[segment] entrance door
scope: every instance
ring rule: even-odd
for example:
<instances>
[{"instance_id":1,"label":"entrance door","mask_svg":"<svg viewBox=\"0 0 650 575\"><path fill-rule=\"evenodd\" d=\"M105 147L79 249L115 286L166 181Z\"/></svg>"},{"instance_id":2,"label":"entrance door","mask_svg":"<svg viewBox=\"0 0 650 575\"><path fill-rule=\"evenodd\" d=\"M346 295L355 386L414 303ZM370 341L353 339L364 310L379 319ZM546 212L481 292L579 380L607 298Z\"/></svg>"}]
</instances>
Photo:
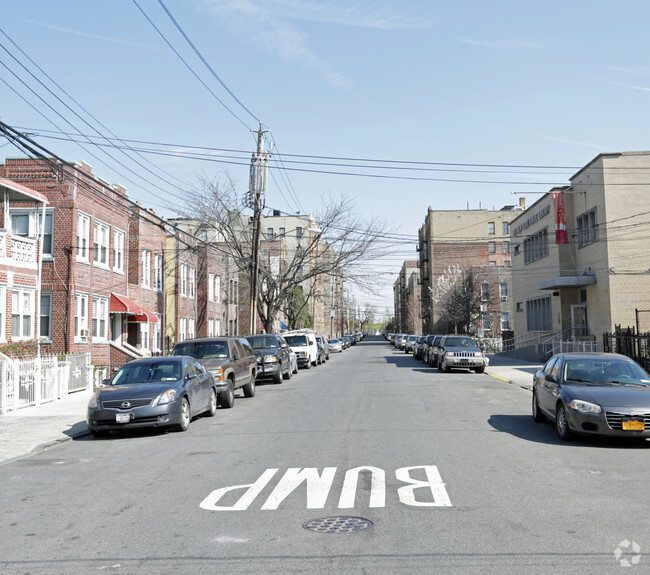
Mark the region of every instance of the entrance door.
<instances>
[{"instance_id":1,"label":"entrance door","mask_svg":"<svg viewBox=\"0 0 650 575\"><path fill-rule=\"evenodd\" d=\"M579 305L572 305L571 308L572 334L577 337L589 335L587 315L587 306L583 304Z\"/></svg>"},{"instance_id":2,"label":"entrance door","mask_svg":"<svg viewBox=\"0 0 650 575\"><path fill-rule=\"evenodd\" d=\"M123 327L122 324L122 314L116 313L111 314L111 321L112 341L117 344L121 346L122 340Z\"/></svg>"}]
</instances>

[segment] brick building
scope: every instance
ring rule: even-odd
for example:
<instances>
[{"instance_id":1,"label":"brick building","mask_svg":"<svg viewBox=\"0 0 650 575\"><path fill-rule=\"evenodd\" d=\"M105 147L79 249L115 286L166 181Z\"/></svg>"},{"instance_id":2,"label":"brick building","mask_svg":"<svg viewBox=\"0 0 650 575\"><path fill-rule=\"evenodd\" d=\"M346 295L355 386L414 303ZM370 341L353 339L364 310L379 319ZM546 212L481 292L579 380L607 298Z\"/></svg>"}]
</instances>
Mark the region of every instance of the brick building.
<instances>
[{"instance_id":1,"label":"brick building","mask_svg":"<svg viewBox=\"0 0 650 575\"><path fill-rule=\"evenodd\" d=\"M511 238L513 249L513 294L515 301L514 322L515 336L518 346L551 338L603 341L603 333L614 331L616 325L637 327L643 332L650 331L650 257L647 240L650 216L645 206L647 202L647 174L650 169L650 152L602 153L571 177L569 186L552 189L512 221ZM558 224L556 214L564 212L564 223Z\"/></svg>"},{"instance_id":2,"label":"brick building","mask_svg":"<svg viewBox=\"0 0 650 575\"><path fill-rule=\"evenodd\" d=\"M422 324L423 333L436 333L446 330L446 326L439 325L439 314L432 296L439 280L449 276L451 269L465 270L494 267L502 269L498 273L494 270L486 270L480 275L487 279L481 283L494 284L494 278L498 278L498 284L506 283L508 292L512 280L509 271L512 259L510 244L510 223L520 213L525 202L522 198L522 206L506 206L499 210L450 210L440 211L429 208L425 221L418 234L418 247L421 288ZM492 326L502 326L504 321L503 315L511 312L510 298L504 300L499 297L484 309L484 321ZM491 329L488 337L499 336L496 329ZM497 293L493 287L492 293Z\"/></svg>"},{"instance_id":3,"label":"brick building","mask_svg":"<svg viewBox=\"0 0 650 575\"><path fill-rule=\"evenodd\" d=\"M420 275L417 261L413 260L404 262L393 287L394 293L394 328L395 332L399 333L420 334L422 329L420 284Z\"/></svg>"}]
</instances>

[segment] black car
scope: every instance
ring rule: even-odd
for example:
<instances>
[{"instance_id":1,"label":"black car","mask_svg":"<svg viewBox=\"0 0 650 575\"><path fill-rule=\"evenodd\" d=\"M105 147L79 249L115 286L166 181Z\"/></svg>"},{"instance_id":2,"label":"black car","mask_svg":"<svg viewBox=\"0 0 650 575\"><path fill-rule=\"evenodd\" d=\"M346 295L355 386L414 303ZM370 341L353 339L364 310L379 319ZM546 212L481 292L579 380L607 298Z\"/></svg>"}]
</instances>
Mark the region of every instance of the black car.
<instances>
[{"instance_id":1,"label":"black car","mask_svg":"<svg viewBox=\"0 0 650 575\"><path fill-rule=\"evenodd\" d=\"M534 374L533 384L532 413L535 422L554 421L557 434L563 440L568 440L575 434L589 434L622 437L650 437L650 375L631 359L623 355L604 353L563 353L552 356L543 367Z\"/></svg>"},{"instance_id":2,"label":"black car","mask_svg":"<svg viewBox=\"0 0 650 575\"><path fill-rule=\"evenodd\" d=\"M181 431L187 430L193 416L203 413L213 416L217 409L217 390L213 378L195 358L184 356L171 357L159 357L136 360L125 364L106 385L92 396L89 402L87 414L88 427L94 436L106 435L110 432L143 427L174 427Z\"/></svg>"},{"instance_id":3,"label":"black car","mask_svg":"<svg viewBox=\"0 0 650 575\"><path fill-rule=\"evenodd\" d=\"M275 384L280 384L285 379L290 379L292 375L291 358L290 360L291 349L283 336L274 334L265 334L261 335L251 335L246 337L257 359L258 370L256 379L271 378Z\"/></svg>"}]
</instances>

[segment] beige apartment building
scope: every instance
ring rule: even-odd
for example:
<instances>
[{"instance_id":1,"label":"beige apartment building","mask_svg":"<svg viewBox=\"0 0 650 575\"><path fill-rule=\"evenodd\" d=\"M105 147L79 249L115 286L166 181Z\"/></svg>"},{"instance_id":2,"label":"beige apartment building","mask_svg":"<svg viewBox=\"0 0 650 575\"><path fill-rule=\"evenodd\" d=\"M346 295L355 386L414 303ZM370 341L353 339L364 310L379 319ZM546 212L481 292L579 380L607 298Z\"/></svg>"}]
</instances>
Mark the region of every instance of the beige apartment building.
<instances>
[{"instance_id":1,"label":"beige apartment building","mask_svg":"<svg viewBox=\"0 0 650 575\"><path fill-rule=\"evenodd\" d=\"M616 325L635 326L643 331L650 330L650 237L650 210L647 206L650 180L650 152L602 153L570 178L570 186L552 189L511 222L512 276L515 307L513 322L517 347L551 338L603 341L603 334L614 330Z\"/></svg>"},{"instance_id":2,"label":"beige apartment building","mask_svg":"<svg viewBox=\"0 0 650 575\"><path fill-rule=\"evenodd\" d=\"M429 207L425 221L418 234L418 265L420 273L421 289L422 333L437 333L448 327L439 325L439 318L432 294L439 280L449 274L450 267L464 270L483 268L482 276L489 287L483 290L482 305L484 324L491 326L487 337L499 337L502 329L510 331L511 298L510 293L512 252L511 248L510 225L526 206L523 197L519 206L505 206L499 210L434 210Z\"/></svg>"},{"instance_id":3,"label":"beige apartment building","mask_svg":"<svg viewBox=\"0 0 650 575\"><path fill-rule=\"evenodd\" d=\"M421 310L420 275L418 267L418 261L413 260L404 262L396 280L393 285L394 297L394 329L397 333L420 334L422 329L421 318Z\"/></svg>"}]
</instances>

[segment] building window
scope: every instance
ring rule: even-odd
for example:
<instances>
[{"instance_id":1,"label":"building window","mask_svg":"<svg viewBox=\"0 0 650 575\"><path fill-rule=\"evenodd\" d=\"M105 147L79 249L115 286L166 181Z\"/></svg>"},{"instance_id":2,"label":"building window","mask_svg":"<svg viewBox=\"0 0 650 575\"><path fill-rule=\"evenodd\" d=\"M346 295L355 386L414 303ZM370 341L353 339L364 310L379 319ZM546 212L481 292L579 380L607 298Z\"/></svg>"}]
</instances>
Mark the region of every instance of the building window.
<instances>
[{"instance_id":1,"label":"building window","mask_svg":"<svg viewBox=\"0 0 650 575\"><path fill-rule=\"evenodd\" d=\"M107 340L108 312L108 299L104 298L97 298L93 298L92 323L92 331L93 339L103 340Z\"/></svg>"},{"instance_id":2,"label":"building window","mask_svg":"<svg viewBox=\"0 0 650 575\"><path fill-rule=\"evenodd\" d=\"M298 239L302 238L303 234L303 228L301 227L297 227L296 230L296 236Z\"/></svg>"},{"instance_id":3,"label":"building window","mask_svg":"<svg viewBox=\"0 0 650 575\"><path fill-rule=\"evenodd\" d=\"M491 254L495 254L496 252L496 242L492 241L490 242L488 242L488 253Z\"/></svg>"},{"instance_id":4,"label":"building window","mask_svg":"<svg viewBox=\"0 0 650 575\"><path fill-rule=\"evenodd\" d=\"M214 274L210 273L208 275L208 301L210 302L214 301Z\"/></svg>"},{"instance_id":5,"label":"building window","mask_svg":"<svg viewBox=\"0 0 650 575\"><path fill-rule=\"evenodd\" d=\"M84 214L80 213L77 216L76 255L77 260L87 262L89 261L88 248L89 250L89 233L90 217Z\"/></svg>"},{"instance_id":6,"label":"building window","mask_svg":"<svg viewBox=\"0 0 650 575\"><path fill-rule=\"evenodd\" d=\"M497 262L495 261L489 261L489 265L492 266L496 266L497 264Z\"/></svg>"},{"instance_id":7,"label":"building window","mask_svg":"<svg viewBox=\"0 0 650 575\"><path fill-rule=\"evenodd\" d=\"M153 328L152 347L152 352L162 352L162 334L161 325L162 317L156 313L157 322L153 324Z\"/></svg>"},{"instance_id":8,"label":"building window","mask_svg":"<svg viewBox=\"0 0 650 575\"><path fill-rule=\"evenodd\" d=\"M142 281L141 283L142 287L149 288L151 285L151 251L146 249L142 251Z\"/></svg>"},{"instance_id":9,"label":"building window","mask_svg":"<svg viewBox=\"0 0 650 575\"><path fill-rule=\"evenodd\" d=\"M218 303L221 301L221 280L220 276L216 275L214 279L214 301Z\"/></svg>"},{"instance_id":10,"label":"building window","mask_svg":"<svg viewBox=\"0 0 650 575\"><path fill-rule=\"evenodd\" d=\"M274 229L272 228L268 228L267 231L267 236L268 240L273 240L274 236Z\"/></svg>"},{"instance_id":11,"label":"building window","mask_svg":"<svg viewBox=\"0 0 650 575\"><path fill-rule=\"evenodd\" d=\"M516 311L518 312L522 312L523 310L523 302L517 302L516 305Z\"/></svg>"},{"instance_id":12,"label":"building window","mask_svg":"<svg viewBox=\"0 0 650 575\"><path fill-rule=\"evenodd\" d=\"M94 264L104 267L108 267L109 263L108 259L109 255L109 226L101 222L95 221L94 226L93 257Z\"/></svg>"},{"instance_id":13,"label":"building window","mask_svg":"<svg viewBox=\"0 0 650 575\"><path fill-rule=\"evenodd\" d=\"M511 265L511 261L509 260L504 260L504 266L508 267L509 266Z\"/></svg>"},{"instance_id":14,"label":"building window","mask_svg":"<svg viewBox=\"0 0 650 575\"><path fill-rule=\"evenodd\" d=\"M16 236L20 236L27 237L30 235L30 215L27 213L11 213L11 227L12 235Z\"/></svg>"},{"instance_id":15,"label":"building window","mask_svg":"<svg viewBox=\"0 0 650 575\"><path fill-rule=\"evenodd\" d=\"M46 339L51 339L51 323L52 301L52 293L41 293L39 311L40 318L39 331L39 337ZM1 324L1 317L0 319L0 326Z\"/></svg>"},{"instance_id":16,"label":"building window","mask_svg":"<svg viewBox=\"0 0 650 575\"><path fill-rule=\"evenodd\" d=\"M550 296L533 299L526 301L527 325L527 331L551 331L552 327L551 306L551 300Z\"/></svg>"},{"instance_id":17,"label":"building window","mask_svg":"<svg viewBox=\"0 0 650 575\"><path fill-rule=\"evenodd\" d=\"M213 320L212 318L208 320L208 337L214 337L214 318Z\"/></svg>"},{"instance_id":18,"label":"building window","mask_svg":"<svg viewBox=\"0 0 650 575\"><path fill-rule=\"evenodd\" d=\"M509 222L503 222L503 235L509 235Z\"/></svg>"},{"instance_id":19,"label":"building window","mask_svg":"<svg viewBox=\"0 0 650 575\"><path fill-rule=\"evenodd\" d=\"M495 233L495 223L493 222L488 222L488 235L494 235Z\"/></svg>"},{"instance_id":20,"label":"building window","mask_svg":"<svg viewBox=\"0 0 650 575\"><path fill-rule=\"evenodd\" d=\"M524 240L524 263L527 264L547 256L549 252L548 237L547 228L542 229Z\"/></svg>"},{"instance_id":21,"label":"building window","mask_svg":"<svg viewBox=\"0 0 650 575\"><path fill-rule=\"evenodd\" d=\"M509 312L502 312L501 315L501 330L511 330L510 314Z\"/></svg>"},{"instance_id":22,"label":"building window","mask_svg":"<svg viewBox=\"0 0 650 575\"><path fill-rule=\"evenodd\" d=\"M596 208L593 209L583 214L577 218L577 224L578 246L580 248L584 246L597 241L597 229Z\"/></svg>"},{"instance_id":23,"label":"building window","mask_svg":"<svg viewBox=\"0 0 650 575\"><path fill-rule=\"evenodd\" d=\"M179 342L185 341L187 338L187 319L185 318L180 318L179 321Z\"/></svg>"},{"instance_id":24,"label":"building window","mask_svg":"<svg viewBox=\"0 0 650 575\"><path fill-rule=\"evenodd\" d=\"M88 296L83 294L77 294L75 297L75 308L74 331L74 335L75 339L81 339L86 340L89 334L88 327Z\"/></svg>"},{"instance_id":25,"label":"building window","mask_svg":"<svg viewBox=\"0 0 650 575\"><path fill-rule=\"evenodd\" d=\"M195 318L188 318L188 329L187 336L188 334L188 339L193 339L196 337L195 328Z\"/></svg>"},{"instance_id":26,"label":"building window","mask_svg":"<svg viewBox=\"0 0 650 575\"><path fill-rule=\"evenodd\" d=\"M140 323L140 349L149 351L150 347L150 325L148 322Z\"/></svg>"},{"instance_id":27,"label":"building window","mask_svg":"<svg viewBox=\"0 0 650 575\"><path fill-rule=\"evenodd\" d=\"M285 229L286 228L282 227L280 228L279 229L279 238L284 238L285 236Z\"/></svg>"},{"instance_id":28,"label":"building window","mask_svg":"<svg viewBox=\"0 0 650 575\"><path fill-rule=\"evenodd\" d=\"M487 283L483 283L481 287L481 300L484 301L490 301L490 285Z\"/></svg>"},{"instance_id":29,"label":"building window","mask_svg":"<svg viewBox=\"0 0 650 575\"><path fill-rule=\"evenodd\" d=\"M500 299L502 301L508 301L509 299L509 284L505 282L503 282L499 284Z\"/></svg>"},{"instance_id":30,"label":"building window","mask_svg":"<svg viewBox=\"0 0 650 575\"><path fill-rule=\"evenodd\" d=\"M118 230L114 230L113 257L113 269L115 272L122 273L124 272L124 240L125 236L124 232Z\"/></svg>"},{"instance_id":31,"label":"building window","mask_svg":"<svg viewBox=\"0 0 650 575\"><path fill-rule=\"evenodd\" d=\"M520 254L520 244L516 244L514 247L514 255L516 256Z\"/></svg>"},{"instance_id":32,"label":"building window","mask_svg":"<svg viewBox=\"0 0 650 575\"><path fill-rule=\"evenodd\" d=\"M201 230L200 234L200 238L203 242L207 242L207 230Z\"/></svg>"},{"instance_id":33,"label":"building window","mask_svg":"<svg viewBox=\"0 0 650 575\"><path fill-rule=\"evenodd\" d=\"M153 286L155 291L162 291L163 287L163 256L160 254L154 254L154 260L153 258L154 266L154 284Z\"/></svg>"},{"instance_id":34,"label":"building window","mask_svg":"<svg viewBox=\"0 0 650 575\"><path fill-rule=\"evenodd\" d=\"M180 269L180 290L181 296L187 296L187 264L181 264Z\"/></svg>"},{"instance_id":35,"label":"building window","mask_svg":"<svg viewBox=\"0 0 650 575\"><path fill-rule=\"evenodd\" d=\"M29 339L33 337L34 314L33 305L34 292L29 290L16 290L12 292L12 339Z\"/></svg>"},{"instance_id":36,"label":"building window","mask_svg":"<svg viewBox=\"0 0 650 575\"><path fill-rule=\"evenodd\" d=\"M492 327L492 317L490 313L482 313L481 316L481 322L483 327L485 331L491 331Z\"/></svg>"},{"instance_id":37,"label":"building window","mask_svg":"<svg viewBox=\"0 0 650 575\"><path fill-rule=\"evenodd\" d=\"M503 244L503 253L505 254L509 254L510 252L510 242L508 241L504 241Z\"/></svg>"},{"instance_id":38,"label":"building window","mask_svg":"<svg viewBox=\"0 0 650 575\"><path fill-rule=\"evenodd\" d=\"M189 295L190 299L195 297L196 287L196 269L190 265L189 270Z\"/></svg>"},{"instance_id":39,"label":"building window","mask_svg":"<svg viewBox=\"0 0 650 575\"><path fill-rule=\"evenodd\" d=\"M218 337L222 335L221 330L221 319L215 319L215 324L214 328L215 332L215 337Z\"/></svg>"}]
</instances>

